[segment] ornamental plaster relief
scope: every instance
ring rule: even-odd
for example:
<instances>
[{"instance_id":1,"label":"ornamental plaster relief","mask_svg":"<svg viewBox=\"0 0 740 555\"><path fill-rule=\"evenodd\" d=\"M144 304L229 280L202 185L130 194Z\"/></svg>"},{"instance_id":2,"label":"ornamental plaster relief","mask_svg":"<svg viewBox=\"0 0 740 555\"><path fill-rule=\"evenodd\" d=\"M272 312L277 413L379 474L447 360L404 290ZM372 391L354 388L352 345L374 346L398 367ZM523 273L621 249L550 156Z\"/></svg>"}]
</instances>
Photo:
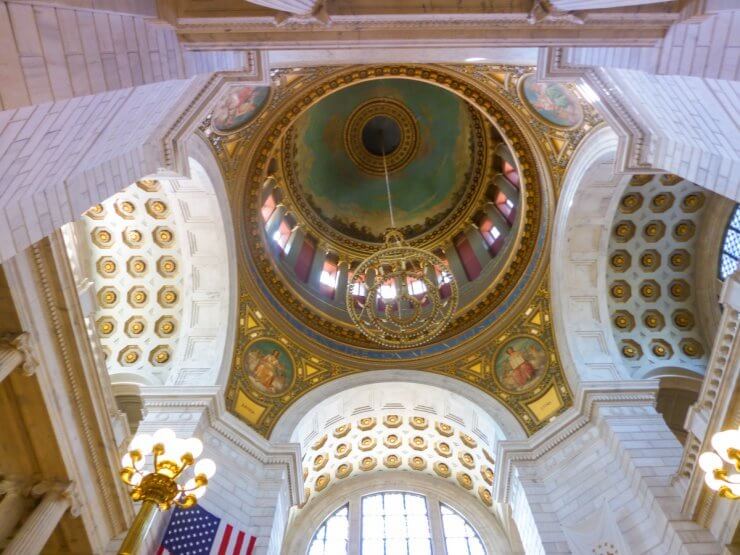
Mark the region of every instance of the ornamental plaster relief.
<instances>
[{"instance_id":1,"label":"ornamental plaster relief","mask_svg":"<svg viewBox=\"0 0 740 555\"><path fill-rule=\"evenodd\" d=\"M218 373L228 325L222 315L228 312L228 275L223 272L226 259L224 229L217 216L220 211L209 177L198 162L191 158L191 178L178 180L148 180L135 184L87 212L80 226L79 235L88 239L80 244L80 269L94 285L97 308L93 317L113 381L136 381L143 385L196 385L214 383Z\"/></svg>"}]
</instances>

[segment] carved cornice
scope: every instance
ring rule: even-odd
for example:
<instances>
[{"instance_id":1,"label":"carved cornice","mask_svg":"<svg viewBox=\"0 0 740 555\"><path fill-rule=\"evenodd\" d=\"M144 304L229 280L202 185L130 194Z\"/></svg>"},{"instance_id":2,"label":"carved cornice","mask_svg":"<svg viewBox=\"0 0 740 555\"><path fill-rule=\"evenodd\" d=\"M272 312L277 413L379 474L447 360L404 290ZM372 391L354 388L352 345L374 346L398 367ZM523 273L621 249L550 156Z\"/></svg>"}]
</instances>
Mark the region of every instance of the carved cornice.
<instances>
[{"instance_id":1,"label":"carved cornice","mask_svg":"<svg viewBox=\"0 0 740 555\"><path fill-rule=\"evenodd\" d=\"M616 156L616 171L622 173L663 173L661 169L655 168L647 158L652 137L647 127L641 125L640 120L627 103L623 102L619 89L612 82L606 72L598 68L570 63L568 59L568 48L560 47L540 48L537 74L539 79L553 81L576 81L581 78L591 87L600 99L594 103L606 120L615 131L619 139Z\"/></svg>"},{"instance_id":2,"label":"carved cornice","mask_svg":"<svg viewBox=\"0 0 740 555\"><path fill-rule=\"evenodd\" d=\"M659 382L650 380L617 382L584 382L577 394L574 406L552 424L526 440L514 441L503 441L498 444L496 452L496 479L494 483L494 499L502 504L508 502L511 491L511 483L515 465L531 465L590 425L596 425L598 418L598 408L602 406L654 406Z\"/></svg>"},{"instance_id":3,"label":"carved cornice","mask_svg":"<svg viewBox=\"0 0 740 555\"><path fill-rule=\"evenodd\" d=\"M312 18L297 18L280 22L269 16L255 17L224 17L220 18L198 17L178 18L177 29L179 33L221 33L226 26L233 33L252 31L316 31L356 29L359 25L365 30L448 30L477 28L488 29L495 27L515 28L519 26L532 30L529 11L516 12L482 13L473 12L397 14L331 15L331 26L327 27L324 23ZM678 20L679 14L674 12L654 13L625 12L619 13L592 12L580 15L581 23L571 18L546 20L537 23L537 27L583 30L584 26L591 27L609 27L614 33L613 41L619 41L618 32L614 27L635 28L657 28L667 30L669 26ZM646 38L637 43L654 45L654 38ZM610 41L599 45L614 44Z\"/></svg>"}]
</instances>

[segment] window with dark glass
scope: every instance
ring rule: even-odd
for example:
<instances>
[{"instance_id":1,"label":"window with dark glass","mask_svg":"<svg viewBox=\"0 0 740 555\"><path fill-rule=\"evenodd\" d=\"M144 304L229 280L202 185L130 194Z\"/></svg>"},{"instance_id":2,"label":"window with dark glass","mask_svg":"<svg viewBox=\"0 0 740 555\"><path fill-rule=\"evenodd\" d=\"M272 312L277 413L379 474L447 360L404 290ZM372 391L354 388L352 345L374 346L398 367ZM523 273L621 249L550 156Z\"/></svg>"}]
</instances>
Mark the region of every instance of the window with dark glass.
<instances>
[{"instance_id":1,"label":"window with dark glass","mask_svg":"<svg viewBox=\"0 0 740 555\"><path fill-rule=\"evenodd\" d=\"M740 204L738 204L729 220L723 239L719 263L719 278L724 281L728 277L735 272L740 264Z\"/></svg>"}]
</instances>

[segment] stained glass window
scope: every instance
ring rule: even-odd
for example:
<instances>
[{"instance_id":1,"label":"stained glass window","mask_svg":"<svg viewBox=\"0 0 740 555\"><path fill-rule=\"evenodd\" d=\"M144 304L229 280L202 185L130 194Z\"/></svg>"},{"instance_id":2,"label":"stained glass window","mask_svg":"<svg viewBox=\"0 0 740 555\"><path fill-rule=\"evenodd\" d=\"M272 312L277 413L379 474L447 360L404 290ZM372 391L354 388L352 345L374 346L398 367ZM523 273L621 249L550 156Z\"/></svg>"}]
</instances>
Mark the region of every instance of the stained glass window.
<instances>
[{"instance_id":1,"label":"stained glass window","mask_svg":"<svg viewBox=\"0 0 740 555\"><path fill-rule=\"evenodd\" d=\"M431 555L432 551L429 522L425 497L413 494L392 492L394 493L381 493L367 496L362 499L362 555Z\"/></svg>"},{"instance_id":2,"label":"stained glass window","mask_svg":"<svg viewBox=\"0 0 740 555\"><path fill-rule=\"evenodd\" d=\"M448 555L485 555L485 550L478 534L462 516L453 509L444 504L440 505L441 510L446 549Z\"/></svg>"},{"instance_id":3,"label":"stained glass window","mask_svg":"<svg viewBox=\"0 0 740 555\"><path fill-rule=\"evenodd\" d=\"M349 512L348 505L344 505L327 518L324 521L314 535L308 550L308 555L346 555L347 549L349 530Z\"/></svg>"},{"instance_id":4,"label":"stained glass window","mask_svg":"<svg viewBox=\"0 0 740 555\"><path fill-rule=\"evenodd\" d=\"M722 250L720 254L719 269L719 276L721 280L725 280L729 276L735 272L740 262L740 204L738 204L730 218L724 237L722 244Z\"/></svg>"}]
</instances>

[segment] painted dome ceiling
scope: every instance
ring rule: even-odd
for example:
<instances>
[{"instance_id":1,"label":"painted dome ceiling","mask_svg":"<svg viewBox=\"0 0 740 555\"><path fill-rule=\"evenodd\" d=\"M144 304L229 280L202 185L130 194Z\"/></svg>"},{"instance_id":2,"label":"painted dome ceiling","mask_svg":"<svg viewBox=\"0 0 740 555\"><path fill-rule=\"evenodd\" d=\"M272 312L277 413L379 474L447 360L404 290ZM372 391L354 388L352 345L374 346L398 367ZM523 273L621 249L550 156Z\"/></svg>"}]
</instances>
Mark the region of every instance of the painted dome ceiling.
<instances>
[{"instance_id":1,"label":"painted dome ceiling","mask_svg":"<svg viewBox=\"0 0 740 555\"><path fill-rule=\"evenodd\" d=\"M418 238L460 217L468 190L478 185L473 178L475 167L485 156L486 141L479 141L484 129L490 137L490 126L463 100L442 88L418 81L393 79L366 82L342 90L323 99L299 117L286 137L282 151L284 171L290 194L295 197L304 217L331 241L341 244L350 241L381 243L386 228L390 226L387 194L383 171L383 152L389 172L395 223L407 239Z\"/></svg>"},{"instance_id":2,"label":"painted dome ceiling","mask_svg":"<svg viewBox=\"0 0 740 555\"><path fill-rule=\"evenodd\" d=\"M410 66L403 75L340 70L323 79L285 80L270 95L264 110L244 132L259 138L249 149L260 155L246 158L245 236L262 238L246 242L247 261L272 308L307 337L333 351L351 356L412 358L441 351L503 323L522 289L529 287L526 277L539 263L543 240L544 194L522 129L509 114L505 98L494 98L479 88L476 101L461 92L468 84L441 73ZM435 340L419 349L384 349L361 334L350 318L346 305L354 269L381 247L386 229L391 228L384 165L388 172L395 225L410 245L435 254L449 266L459 289L459 302L449 324ZM264 132L256 131L264 120Z\"/></svg>"}]
</instances>

